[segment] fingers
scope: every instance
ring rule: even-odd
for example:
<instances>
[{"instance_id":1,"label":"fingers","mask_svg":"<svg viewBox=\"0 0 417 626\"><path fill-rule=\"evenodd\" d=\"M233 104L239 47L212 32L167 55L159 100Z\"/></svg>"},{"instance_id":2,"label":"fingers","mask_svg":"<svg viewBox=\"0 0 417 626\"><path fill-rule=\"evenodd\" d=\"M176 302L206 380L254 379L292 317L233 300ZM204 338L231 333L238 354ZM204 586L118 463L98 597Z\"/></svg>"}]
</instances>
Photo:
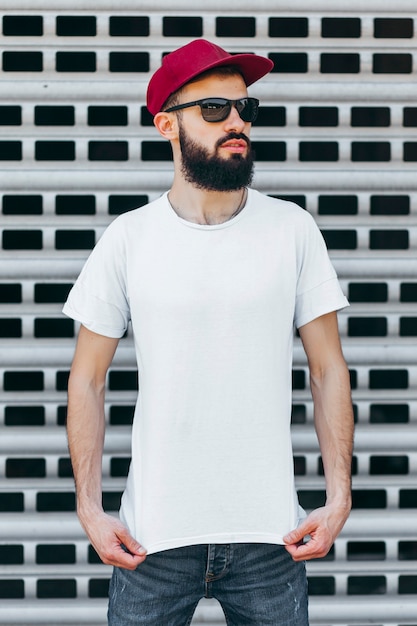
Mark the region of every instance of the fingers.
<instances>
[{"instance_id":1,"label":"fingers","mask_svg":"<svg viewBox=\"0 0 417 626\"><path fill-rule=\"evenodd\" d=\"M307 560L324 557L328 552L333 544L335 538L338 533L332 532L329 523L328 512L325 507L312 512L299 526L284 537L285 547L295 561ZM305 542L306 536L310 539Z\"/></svg>"},{"instance_id":2,"label":"fingers","mask_svg":"<svg viewBox=\"0 0 417 626\"><path fill-rule=\"evenodd\" d=\"M110 516L105 514L94 524L89 526L87 534L93 546L100 558L105 564L132 570L136 569L146 558L146 551L137 540L132 537L128 530L122 523Z\"/></svg>"},{"instance_id":3,"label":"fingers","mask_svg":"<svg viewBox=\"0 0 417 626\"><path fill-rule=\"evenodd\" d=\"M146 555L146 551L141 544L136 541L124 527L123 529L124 533L119 533L119 537L123 544L130 554L142 557Z\"/></svg>"},{"instance_id":4,"label":"fingers","mask_svg":"<svg viewBox=\"0 0 417 626\"><path fill-rule=\"evenodd\" d=\"M120 543L109 550L104 550L99 556L105 564L130 570L136 569L146 558L146 553L142 555L129 553L125 551Z\"/></svg>"},{"instance_id":5,"label":"fingers","mask_svg":"<svg viewBox=\"0 0 417 626\"><path fill-rule=\"evenodd\" d=\"M283 538L285 544L297 544L303 542L304 537L310 532L310 525L303 522L302 524L288 534Z\"/></svg>"},{"instance_id":6,"label":"fingers","mask_svg":"<svg viewBox=\"0 0 417 626\"><path fill-rule=\"evenodd\" d=\"M294 561L304 561L319 558L323 558L329 551L332 545L332 541L318 541L314 539L311 539L305 543L291 544L284 545L286 549L290 554Z\"/></svg>"}]
</instances>

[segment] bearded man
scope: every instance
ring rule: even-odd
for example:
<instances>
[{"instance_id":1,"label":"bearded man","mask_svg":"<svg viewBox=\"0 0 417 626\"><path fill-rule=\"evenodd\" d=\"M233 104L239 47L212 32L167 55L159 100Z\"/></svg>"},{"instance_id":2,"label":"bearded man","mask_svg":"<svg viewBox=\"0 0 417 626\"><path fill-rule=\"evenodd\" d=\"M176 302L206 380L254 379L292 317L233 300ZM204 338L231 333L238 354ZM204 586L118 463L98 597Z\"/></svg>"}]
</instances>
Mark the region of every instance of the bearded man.
<instances>
[{"instance_id":1,"label":"bearded man","mask_svg":"<svg viewBox=\"0 0 417 626\"><path fill-rule=\"evenodd\" d=\"M118 217L108 228L87 261L63 310L81 325L69 382L68 437L76 484L79 518L94 548L105 563L113 565L108 616L110 626L187 626L202 596L219 600L229 626L307 626L308 614L305 560L325 556L344 524L351 508L350 479L353 425L348 371L341 351L336 311L347 305L318 228L309 214L293 203L273 199L250 188L253 172L253 158L249 136L258 111L258 99L248 96L247 87L271 71L271 60L252 54L231 55L213 43L199 39L165 56L148 85L147 104L157 130L172 145L174 173L171 189L154 202ZM139 390L132 432L132 460L118 520L102 509L101 470L105 425L104 394L106 375L116 348L131 321L139 374ZM295 326L299 331L308 359L317 430L325 472L327 499L324 506L307 515L299 506L295 489L290 431L292 347Z\"/></svg>"}]
</instances>

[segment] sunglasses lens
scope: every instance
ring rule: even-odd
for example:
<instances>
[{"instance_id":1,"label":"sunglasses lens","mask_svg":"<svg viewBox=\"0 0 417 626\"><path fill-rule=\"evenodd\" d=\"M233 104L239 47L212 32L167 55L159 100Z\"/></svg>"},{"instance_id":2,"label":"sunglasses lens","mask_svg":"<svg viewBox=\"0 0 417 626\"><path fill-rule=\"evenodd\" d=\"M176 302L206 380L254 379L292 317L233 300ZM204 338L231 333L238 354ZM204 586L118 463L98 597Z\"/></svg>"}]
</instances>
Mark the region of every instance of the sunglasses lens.
<instances>
[{"instance_id":1,"label":"sunglasses lens","mask_svg":"<svg viewBox=\"0 0 417 626\"><path fill-rule=\"evenodd\" d=\"M205 121L210 122L217 122L222 121L227 118L229 114L231 109L231 105L229 101L225 100L215 99L203 101L200 105L202 116Z\"/></svg>"},{"instance_id":2,"label":"sunglasses lens","mask_svg":"<svg viewBox=\"0 0 417 626\"><path fill-rule=\"evenodd\" d=\"M258 100L254 98L245 98L235 101L217 98L213 98L199 102L203 119L208 122L219 122L225 120L229 115L233 104L235 104L238 112L242 120L246 122L253 122L256 120L258 111Z\"/></svg>"},{"instance_id":3,"label":"sunglasses lens","mask_svg":"<svg viewBox=\"0 0 417 626\"><path fill-rule=\"evenodd\" d=\"M246 98L239 101L238 100L237 107L240 116L243 121L252 123L256 120L258 112L258 100L251 98Z\"/></svg>"}]
</instances>

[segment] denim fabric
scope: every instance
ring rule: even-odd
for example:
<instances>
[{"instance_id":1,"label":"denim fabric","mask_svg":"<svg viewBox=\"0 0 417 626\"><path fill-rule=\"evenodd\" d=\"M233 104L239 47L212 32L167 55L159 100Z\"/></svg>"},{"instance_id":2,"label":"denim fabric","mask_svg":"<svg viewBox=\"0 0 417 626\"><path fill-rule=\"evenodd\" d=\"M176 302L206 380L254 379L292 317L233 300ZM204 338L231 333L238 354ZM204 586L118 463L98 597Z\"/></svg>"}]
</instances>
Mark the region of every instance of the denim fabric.
<instances>
[{"instance_id":1,"label":"denim fabric","mask_svg":"<svg viewBox=\"0 0 417 626\"><path fill-rule=\"evenodd\" d=\"M217 599L221 604L228 626L308 626L308 616L307 583L304 563L295 563L283 546L268 544L243 544L236 543L187 546L151 554L135 571L115 568L111 582L108 617L108 626L186 626L190 624L198 602L203 597Z\"/></svg>"}]
</instances>

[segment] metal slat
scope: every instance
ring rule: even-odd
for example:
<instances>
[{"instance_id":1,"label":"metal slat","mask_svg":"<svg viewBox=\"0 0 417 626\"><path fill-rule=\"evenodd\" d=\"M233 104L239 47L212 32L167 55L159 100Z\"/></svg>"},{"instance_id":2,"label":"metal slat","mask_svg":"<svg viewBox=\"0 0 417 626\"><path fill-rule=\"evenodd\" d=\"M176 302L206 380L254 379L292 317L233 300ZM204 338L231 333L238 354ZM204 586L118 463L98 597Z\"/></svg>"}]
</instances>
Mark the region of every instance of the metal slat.
<instances>
[{"instance_id":1,"label":"metal slat","mask_svg":"<svg viewBox=\"0 0 417 626\"><path fill-rule=\"evenodd\" d=\"M411 457L413 453L417 453L417 424L385 425L378 428L374 425L361 425L356 428L355 439L355 449L356 453L377 451L382 452L403 452ZM5 429L0 442L0 455L6 455L15 456L23 449L27 455L38 454L48 455L61 454L68 451L65 433L63 428L47 429L46 433L42 428L26 427L21 427L18 438L14 428ZM113 426L108 431L105 443L105 452L110 455L130 450L130 428ZM315 433L310 426L295 425L293 429L293 442L296 449L306 452L317 450L317 439Z\"/></svg>"},{"instance_id":2,"label":"metal slat","mask_svg":"<svg viewBox=\"0 0 417 626\"><path fill-rule=\"evenodd\" d=\"M345 3L340 1L336 3L332 0L294 0L289 11L287 3L282 0L259 0L256 7L259 12L266 11L270 13L278 12L291 15L298 12L305 14L312 12L327 14L344 14L348 16L356 13L383 14L413 14L415 7L413 0L401 0L394 5L388 0L369 0L364 11L364 4L359 0L353 0L347 8ZM177 0L174 9L170 0L159 0L157 5L151 0L141 0L141 11L150 14L158 10L168 14L174 11L184 11L188 13L194 13L195 7L189 0ZM56 10L57 4L54 0L3 0L3 9L11 11L33 11ZM97 9L96 3L92 0L59 0L59 9L73 14L77 12L82 13L88 11L95 13ZM231 4L230 10L235 13L247 12L253 15L253 6L249 0L243 0L237 5ZM205 9L221 15L224 13L224 4L219 0L206 0ZM129 12L136 11L137 5L131 0L119 0L117 6L118 12ZM100 7L102 11L114 11L114 0L102 0Z\"/></svg>"}]
</instances>

